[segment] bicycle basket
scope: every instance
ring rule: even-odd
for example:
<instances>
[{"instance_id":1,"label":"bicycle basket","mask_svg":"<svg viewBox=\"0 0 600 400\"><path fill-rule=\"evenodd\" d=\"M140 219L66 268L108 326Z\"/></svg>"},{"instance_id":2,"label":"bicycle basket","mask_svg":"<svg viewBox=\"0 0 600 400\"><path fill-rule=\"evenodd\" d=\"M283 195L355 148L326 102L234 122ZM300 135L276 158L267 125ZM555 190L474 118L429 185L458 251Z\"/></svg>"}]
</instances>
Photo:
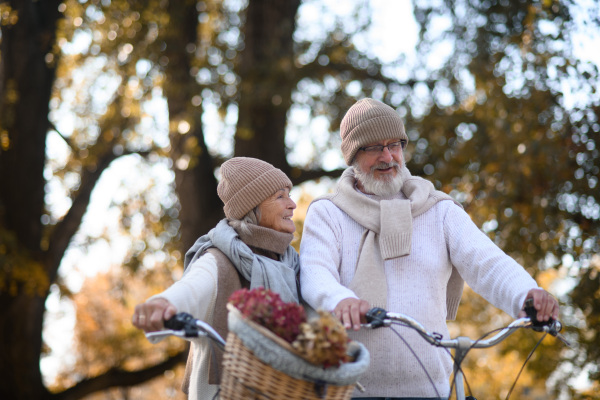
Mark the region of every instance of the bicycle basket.
<instances>
[{"instance_id":1,"label":"bicycle basket","mask_svg":"<svg viewBox=\"0 0 600 400\"><path fill-rule=\"evenodd\" d=\"M349 347L350 354L354 357L354 361L345 363L338 367L325 369L309 362L300 356L291 345L265 328L244 318L235 307L229 307L228 323L229 329L223 362L220 398L224 400L246 399L265 400L291 400L295 399L318 400L346 400L350 398L358 378L369 367L369 353L363 345L353 341Z\"/></svg>"}]
</instances>

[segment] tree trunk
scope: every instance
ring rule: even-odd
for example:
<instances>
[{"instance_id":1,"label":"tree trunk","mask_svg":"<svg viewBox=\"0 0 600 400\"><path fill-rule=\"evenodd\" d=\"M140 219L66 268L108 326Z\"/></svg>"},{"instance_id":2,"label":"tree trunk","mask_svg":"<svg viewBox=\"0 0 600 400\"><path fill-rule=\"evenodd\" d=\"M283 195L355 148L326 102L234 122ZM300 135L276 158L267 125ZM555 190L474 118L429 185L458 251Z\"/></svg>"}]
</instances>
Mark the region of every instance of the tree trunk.
<instances>
[{"instance_id":1,"label":"tree trunk","mask_svg":"<svg viewBox=\"0 0 600 400\"><path fill-rule=\"evenodd\" d=\"M24 293L15 296L4 294L0 295L0 307L3 311L0 315L0 325L2 329L0 336L0 373L3 377L0 386L0 399L46 399L49 395L43 383L39 365L42 342L41 335L45 302L43 298L30 296Z\"/></svg>"},{"instance_id":2,"label":"tree trunk","mask_svg":"<svg viewBox=\"0 0 600 400\"><path fill-rule=\"evenodd\" d=\"M202 124L202 106L193 107L192 97L200 94L201 89L190 72L192 55L186 49L186 45L197 43L198 20L195 1L176 2L172 0L169 4L170 24L178 24L171 29L165 40L167 47L165 53L169 60L166 69L167 80L164 86L168 105L170 125L171 157L175 174L175 187L180 205L179 219L181 223L181 247L184 252L188 250L199 236L208 232L223 217L222 204L217 195L217 181L214 175L214 163L205 143ZM182 120L188 122L191 127L188 132L180 133L177 128Z\"/></svg>"},{"instance_id":3,"label":"tree trunk","mask_svg":"<svg viewBox=\"0 0 600 400\"><path fill-rule=\"evenodd\" d=\"M246 12L246 21L243 29L245 48L241 55L238 71L241 81L239 107L239 117L235 137L236 141L235 156L243 156L256 157L269 162L281 169L289 175L290 169L286 159L285 134L287 115L291 105L291 94L296 84L294 77L294 62L293 35L295 28L295 20L300 1L296 0L269 2L258 0L250 0Z\"/></svg>"},{"instance_id":4,"label":"tree trunk","mask_svg":"<svg viewBox=\"0 0 600 400\"><path fill-rule=\"evenodd\" d=\"M45 264L41 245L43 232L41 217L44 210L45 182L43 172L45 161L45 143L48 126L49 101L55 76L56 55L52 53L57 21L60 16L57 0L39 1L14 0L7 2L15 17L8 20L9 24L3 24L0 48L0 185L0 232L3 250L0 277L5 282L13 282L14 286L3 286L0 290L1 327L0 334L0 399L43 399L49 395L43 384L39 363L42 345L42 330L48 271ZM25 289L30 280L39 280L35 294Z\"/></svg>"},{"instance_id":5,"label":"tree trunk","mask_svg":"<svg viewBox=\"0 0 600 400\"><path fill-rule=\"evenodd\" d=\"M9 4L18 17L15 24L2 26L0 74L0 133L1 137L0 158L0 185L3 189L0 195L2 208L0 217L5 228L14 232L21 243L30 251L39 252L42 233L42 226L40 219L44 206L44 183L43 170L45 163L45 142L49 124L47 118L49 107L49 100L55 76L55 67L56 59L50 62L45 61L51 54L54 43L59 1L10 1Z\"/></svg>"}]
</instances>

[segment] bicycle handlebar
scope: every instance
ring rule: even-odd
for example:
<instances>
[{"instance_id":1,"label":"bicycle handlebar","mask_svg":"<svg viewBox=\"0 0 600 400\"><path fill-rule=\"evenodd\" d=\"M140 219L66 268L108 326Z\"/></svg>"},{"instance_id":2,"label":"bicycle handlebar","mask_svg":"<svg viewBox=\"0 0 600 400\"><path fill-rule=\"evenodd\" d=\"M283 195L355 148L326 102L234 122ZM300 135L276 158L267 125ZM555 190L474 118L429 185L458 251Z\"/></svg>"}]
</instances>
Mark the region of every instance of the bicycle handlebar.
<instances>
[{"instance_id":1,"label":"bicycle handlebar","mask_svg":"<svg viewBox=\"0 0 600 400\"><path fill-rule=\"evenodd\" d=\"M150 342L156 343L168 336L174 336L184 338L188 338L207 337L215 342L220 349L223 350L225 346L225 340L208 324L200 320L196 319L191 315L187 313L179 313L168 320L164 320L164 326L166 329L160 331L146 332L145 335Z\"/></svg>"},{"instance_id":2,"label":"bicycle handlebar","mask_svg":"<svg viewBox=\"0 0 600 400\"><path fill-rule=\"evenodd\" d=\"M367 324L362 326L371 329L376 329L382 327L388 327L394 324L406 326L413 329L430 344L440 347L451 348L458 348L460 340L454 339L443 339L442 334L428 332L418 321L406 315L399 313L389 312L381 308L373 308L366 313ZM484 340L470 340L470 348L485 348L493 346L503 340L519 328L531 328L536 331L541 332L546 332L562 340L566 345L571 346L564 336L559 333L562 329L562 324L558 321L551 318L547 321L538 321L536 310L529 298L526 302L524 310L528 316L514 321L508 326L492 337Z\"/></svg>"},{"instance_id":3,"label":"bicycle handlebar","mask_svg":"<svg viewBox=\"0 0 600 400\"><path fill-rule=\"evenodd\" d=\"M445 349L454 349L454 379L456 399L475 399L471 396L465 397L463 382L464 375L460 365L469 351L474 348L487 348L495 345L502 341L519 328L531 328L536 331L549 333L563 341L567 346L571 347L570 343L559 333L562 329L562 324L558 321L551 318L547 321L537 321L537 314L532 299L528 299L525 304L524 310L527 316L513 321L510 325L502 329L491 338L484 339L487 335L478 340L474 340L467 337L459 337L452 339L444 339L442 334L429 332L416 320L406 315L399 313L389 312L381 308L372 308L366 314L367 323L362 326L372 329L383 327L389 327L393 324L411 328L430 344ZM427 374L434 388L435 384ZM399 333L394 330L397 335L401 337ZM440 393L436 390L438 397ZM410 345L406 342L410 350Z\"/></svg>"}]
</instances>

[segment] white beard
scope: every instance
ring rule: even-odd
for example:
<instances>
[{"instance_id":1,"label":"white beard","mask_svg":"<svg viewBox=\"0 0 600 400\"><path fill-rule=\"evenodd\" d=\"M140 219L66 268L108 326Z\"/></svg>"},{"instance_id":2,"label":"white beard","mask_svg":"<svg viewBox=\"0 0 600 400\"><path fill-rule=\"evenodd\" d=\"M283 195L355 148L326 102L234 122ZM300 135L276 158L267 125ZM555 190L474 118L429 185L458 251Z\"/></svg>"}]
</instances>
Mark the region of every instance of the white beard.
<instances>
[{"instance_id":1,"label":"white beard","mask_svg":"<svg viewBox=\"0 0 600 400\"><path fill-rule=\"evenodd\" d=\"M398 193L402 187L404 182L401 165L395 162L387 163L380 163L372 167L369 172L363 172L356 161L353 165L354 172L357 179L362 185L367 192L380 196L389 196ZM375 178L374 171L379 168L389 168L391 167L395 168L396 172L396 176L383 176L379 179Z\"/></svg>"}]
</instances>

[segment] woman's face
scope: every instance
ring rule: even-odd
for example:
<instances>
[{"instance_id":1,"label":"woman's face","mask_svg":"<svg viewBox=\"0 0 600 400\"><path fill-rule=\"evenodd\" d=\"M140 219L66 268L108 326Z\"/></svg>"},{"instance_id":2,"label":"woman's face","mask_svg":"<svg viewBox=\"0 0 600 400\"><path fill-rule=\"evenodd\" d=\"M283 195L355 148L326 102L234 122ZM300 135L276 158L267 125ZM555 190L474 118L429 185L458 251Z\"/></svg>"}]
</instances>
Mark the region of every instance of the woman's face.
<instances>
[{"instance_id":1,"label":"woman's face","mask_svg":"<svg viewBox=\"0 0 600 400\"><path fill-rule=\"evenodd\" d=\"M295 233L295 226L291 218L296 205L290 197L288 188L284 188L279 190L259 204L260 219L259 224L261 226L285 233Z\"/></svg>"}]
</instances>

